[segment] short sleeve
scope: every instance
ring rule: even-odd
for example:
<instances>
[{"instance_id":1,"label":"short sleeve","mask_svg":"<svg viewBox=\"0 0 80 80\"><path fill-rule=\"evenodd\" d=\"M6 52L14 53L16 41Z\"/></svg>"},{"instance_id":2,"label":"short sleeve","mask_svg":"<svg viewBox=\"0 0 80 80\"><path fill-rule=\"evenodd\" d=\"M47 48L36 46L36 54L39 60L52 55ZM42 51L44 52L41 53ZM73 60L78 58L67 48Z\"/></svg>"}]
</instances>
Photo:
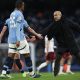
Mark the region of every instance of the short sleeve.
<instances>
[{"instance_id":1,"label":"short sleeve","mask_svg":"<svg viewBox=\"0 0 80 80\"><path fill-rule=\"evenodd\" d=\"M4 25L8 27L9 19L6 20Z\"/></svg>"},{"instance_id":2,"label":"short sleeve","mask_svg":"<svg viewBox=\"0 0 80 80\"><path fill-rule=\"evenodd\" d=\"M29 27L29 26L26 20L24 20L24 27Z\"/></svg>"}]
</instances>

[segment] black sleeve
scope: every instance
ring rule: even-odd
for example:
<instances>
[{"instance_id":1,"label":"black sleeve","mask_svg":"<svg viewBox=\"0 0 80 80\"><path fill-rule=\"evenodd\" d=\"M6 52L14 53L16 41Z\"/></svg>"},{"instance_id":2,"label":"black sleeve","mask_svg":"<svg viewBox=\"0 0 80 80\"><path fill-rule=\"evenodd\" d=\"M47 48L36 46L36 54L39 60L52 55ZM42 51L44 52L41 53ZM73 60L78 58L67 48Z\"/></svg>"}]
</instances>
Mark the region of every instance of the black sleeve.
<instances>
[{"instance_id":1,"label":"black sleeve","mask_svg":"<svg viewBox=\"0 0 80 80\"><path fill-rule=\"evenodd\" d=\"M48 31L47 34L48 40L51 40L53 36L54 31L54 27L56 26L52 25L51 26Z\"/></svg>"},{"instance_id":2,"label":"black sleeve","mask_svg":"<svg viewBox=\"0 0 80 80\"><path fill-rule=\"evenodd\" d=\"M53 25L53 23L50 24L50 25L41 31L40 32L43 36L48 35L50 35L50 31Z\"/></svg>"},{"instance_id":3,"label":"black sleeve","mask_svg":"<svg viewBox=\"0 0 80 80\"><path fill-rule=\"evenodd\" d=\"M68 26L73 30L79 32L80 32L80 25L77 23L69 19L67 19L67 23L70 24Z\"/></svg>"},{"instance_id":4,"label":"black sleeve","mask_svg":"<svg viewBox=\"0 0 80 80\"><path fill-rule=\"evenodd\" d=\"M51 31L47 34L48 40L51 40L53 36L52 33L52 31Z\"/></svg>"}]
</instances>

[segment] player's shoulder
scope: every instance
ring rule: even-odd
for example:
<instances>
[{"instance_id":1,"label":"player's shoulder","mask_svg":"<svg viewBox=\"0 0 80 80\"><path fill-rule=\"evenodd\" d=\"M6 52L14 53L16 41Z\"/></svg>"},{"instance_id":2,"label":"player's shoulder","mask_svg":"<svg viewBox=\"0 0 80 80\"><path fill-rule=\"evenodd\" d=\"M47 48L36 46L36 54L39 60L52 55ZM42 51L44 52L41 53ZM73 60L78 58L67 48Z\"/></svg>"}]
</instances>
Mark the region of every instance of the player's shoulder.
<instances>
[{"instance_id":1,"label":"player's shoulder","mask_svg":"<svg viewBox=\"0 0 80 80\"><path fill-rule=\"evenodd\" d=\"M11 13L11 17L12 16L18 17L16 16L21 15L21 12L19 10L15 10Z\"/></svg>"},{"instance_id":2,"label":"player's shoulder","mask_svg":"<svg viewBox=\"0 0 80 80\"><path fill-rule=\"evenodd\" d=\"M27 20L24 19L24 24L27 24Z\"/></svg>"},{"instance_id":3,"label":"player's shoulder","mask_svg":"<svg viewBox=\"0 0 80 80\"><path fill-rule=\"evenodd\" d=\"M6 23L7 23L11 20L10 19L11 18L6 19Z\"/></svg>"}]
</instances>

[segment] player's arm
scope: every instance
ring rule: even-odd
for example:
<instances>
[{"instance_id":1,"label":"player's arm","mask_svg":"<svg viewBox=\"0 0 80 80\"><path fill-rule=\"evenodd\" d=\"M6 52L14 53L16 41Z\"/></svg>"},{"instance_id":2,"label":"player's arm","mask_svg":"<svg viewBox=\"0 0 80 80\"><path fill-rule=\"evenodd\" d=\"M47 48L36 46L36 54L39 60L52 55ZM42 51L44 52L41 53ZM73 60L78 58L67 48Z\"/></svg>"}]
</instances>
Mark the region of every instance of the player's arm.
<instances>
[{"instance_id":1,"label":"player's arm","mask_svg":"<svg viewBox=\"0 0 80 80\"><path fill-rule=\"evenodd\" d=\"M6 32L8 25L8 21L9 19L6 20L6 21L0 34L0 40L2 40L2 36L3 37L5 32Z\"/></svg>"},{"instance_id":2,"label":"player's arm","mask_svg":"<svg viewBox=\"0 0 80 80\"><path fill-rule=\"evenodd\" d=\"M31 27L28 27L28 31L39 38L40 39L44 38L42 37L41 34L36 33Z\"/></svg>"},{"instance_id":3,"label":"player's arm","mask_svg":"<svg viewBox=\"0 0 80 80\"><path fill-rule=\"evenodd\" d=\"M42 34L39 34L32 29L28 24L27 21L24 20L24 25L30 33L31 33L36 36L40 39L44 38L40 35Z\"/></svg>"},{"instance_id":4,"label":"player's arm","mask_svg":"<svg viewBox=\"0 0 80 80\"><path fill-rule=\"evenodd\" d=\"M4 26L0 34L0 40L2 40L2 36L3 38L5 31L6 33L7 27L8 26Z\"/></svg>"}]
</instances>

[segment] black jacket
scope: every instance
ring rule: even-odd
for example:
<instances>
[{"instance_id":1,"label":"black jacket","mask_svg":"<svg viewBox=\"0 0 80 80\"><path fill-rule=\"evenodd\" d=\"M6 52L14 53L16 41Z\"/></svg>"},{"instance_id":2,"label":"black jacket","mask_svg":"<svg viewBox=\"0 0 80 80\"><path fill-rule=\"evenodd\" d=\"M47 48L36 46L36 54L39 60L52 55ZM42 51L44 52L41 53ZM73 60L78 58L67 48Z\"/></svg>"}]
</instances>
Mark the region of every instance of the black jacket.
<instances>
[{"instance_id":1,"label":"black jacket","mask_svg":"<svg viewBox=\"0 0 80 80\"><path fill-rule=\"evenodd\" d=\"M50 40L54 35L54 37L56 40L58 44L58 50L61 54L62 53L68 50L69 51L71 51L71 53L76 55L79 51L79 49L74 38L74 35L73 30L80 32L80 26L76 23L68 19L64 18L63 18L59 21L55 21L51 24L45 29L42 31L43 36L47 35L49 39Z\"/></svg>"}]
</instances>

